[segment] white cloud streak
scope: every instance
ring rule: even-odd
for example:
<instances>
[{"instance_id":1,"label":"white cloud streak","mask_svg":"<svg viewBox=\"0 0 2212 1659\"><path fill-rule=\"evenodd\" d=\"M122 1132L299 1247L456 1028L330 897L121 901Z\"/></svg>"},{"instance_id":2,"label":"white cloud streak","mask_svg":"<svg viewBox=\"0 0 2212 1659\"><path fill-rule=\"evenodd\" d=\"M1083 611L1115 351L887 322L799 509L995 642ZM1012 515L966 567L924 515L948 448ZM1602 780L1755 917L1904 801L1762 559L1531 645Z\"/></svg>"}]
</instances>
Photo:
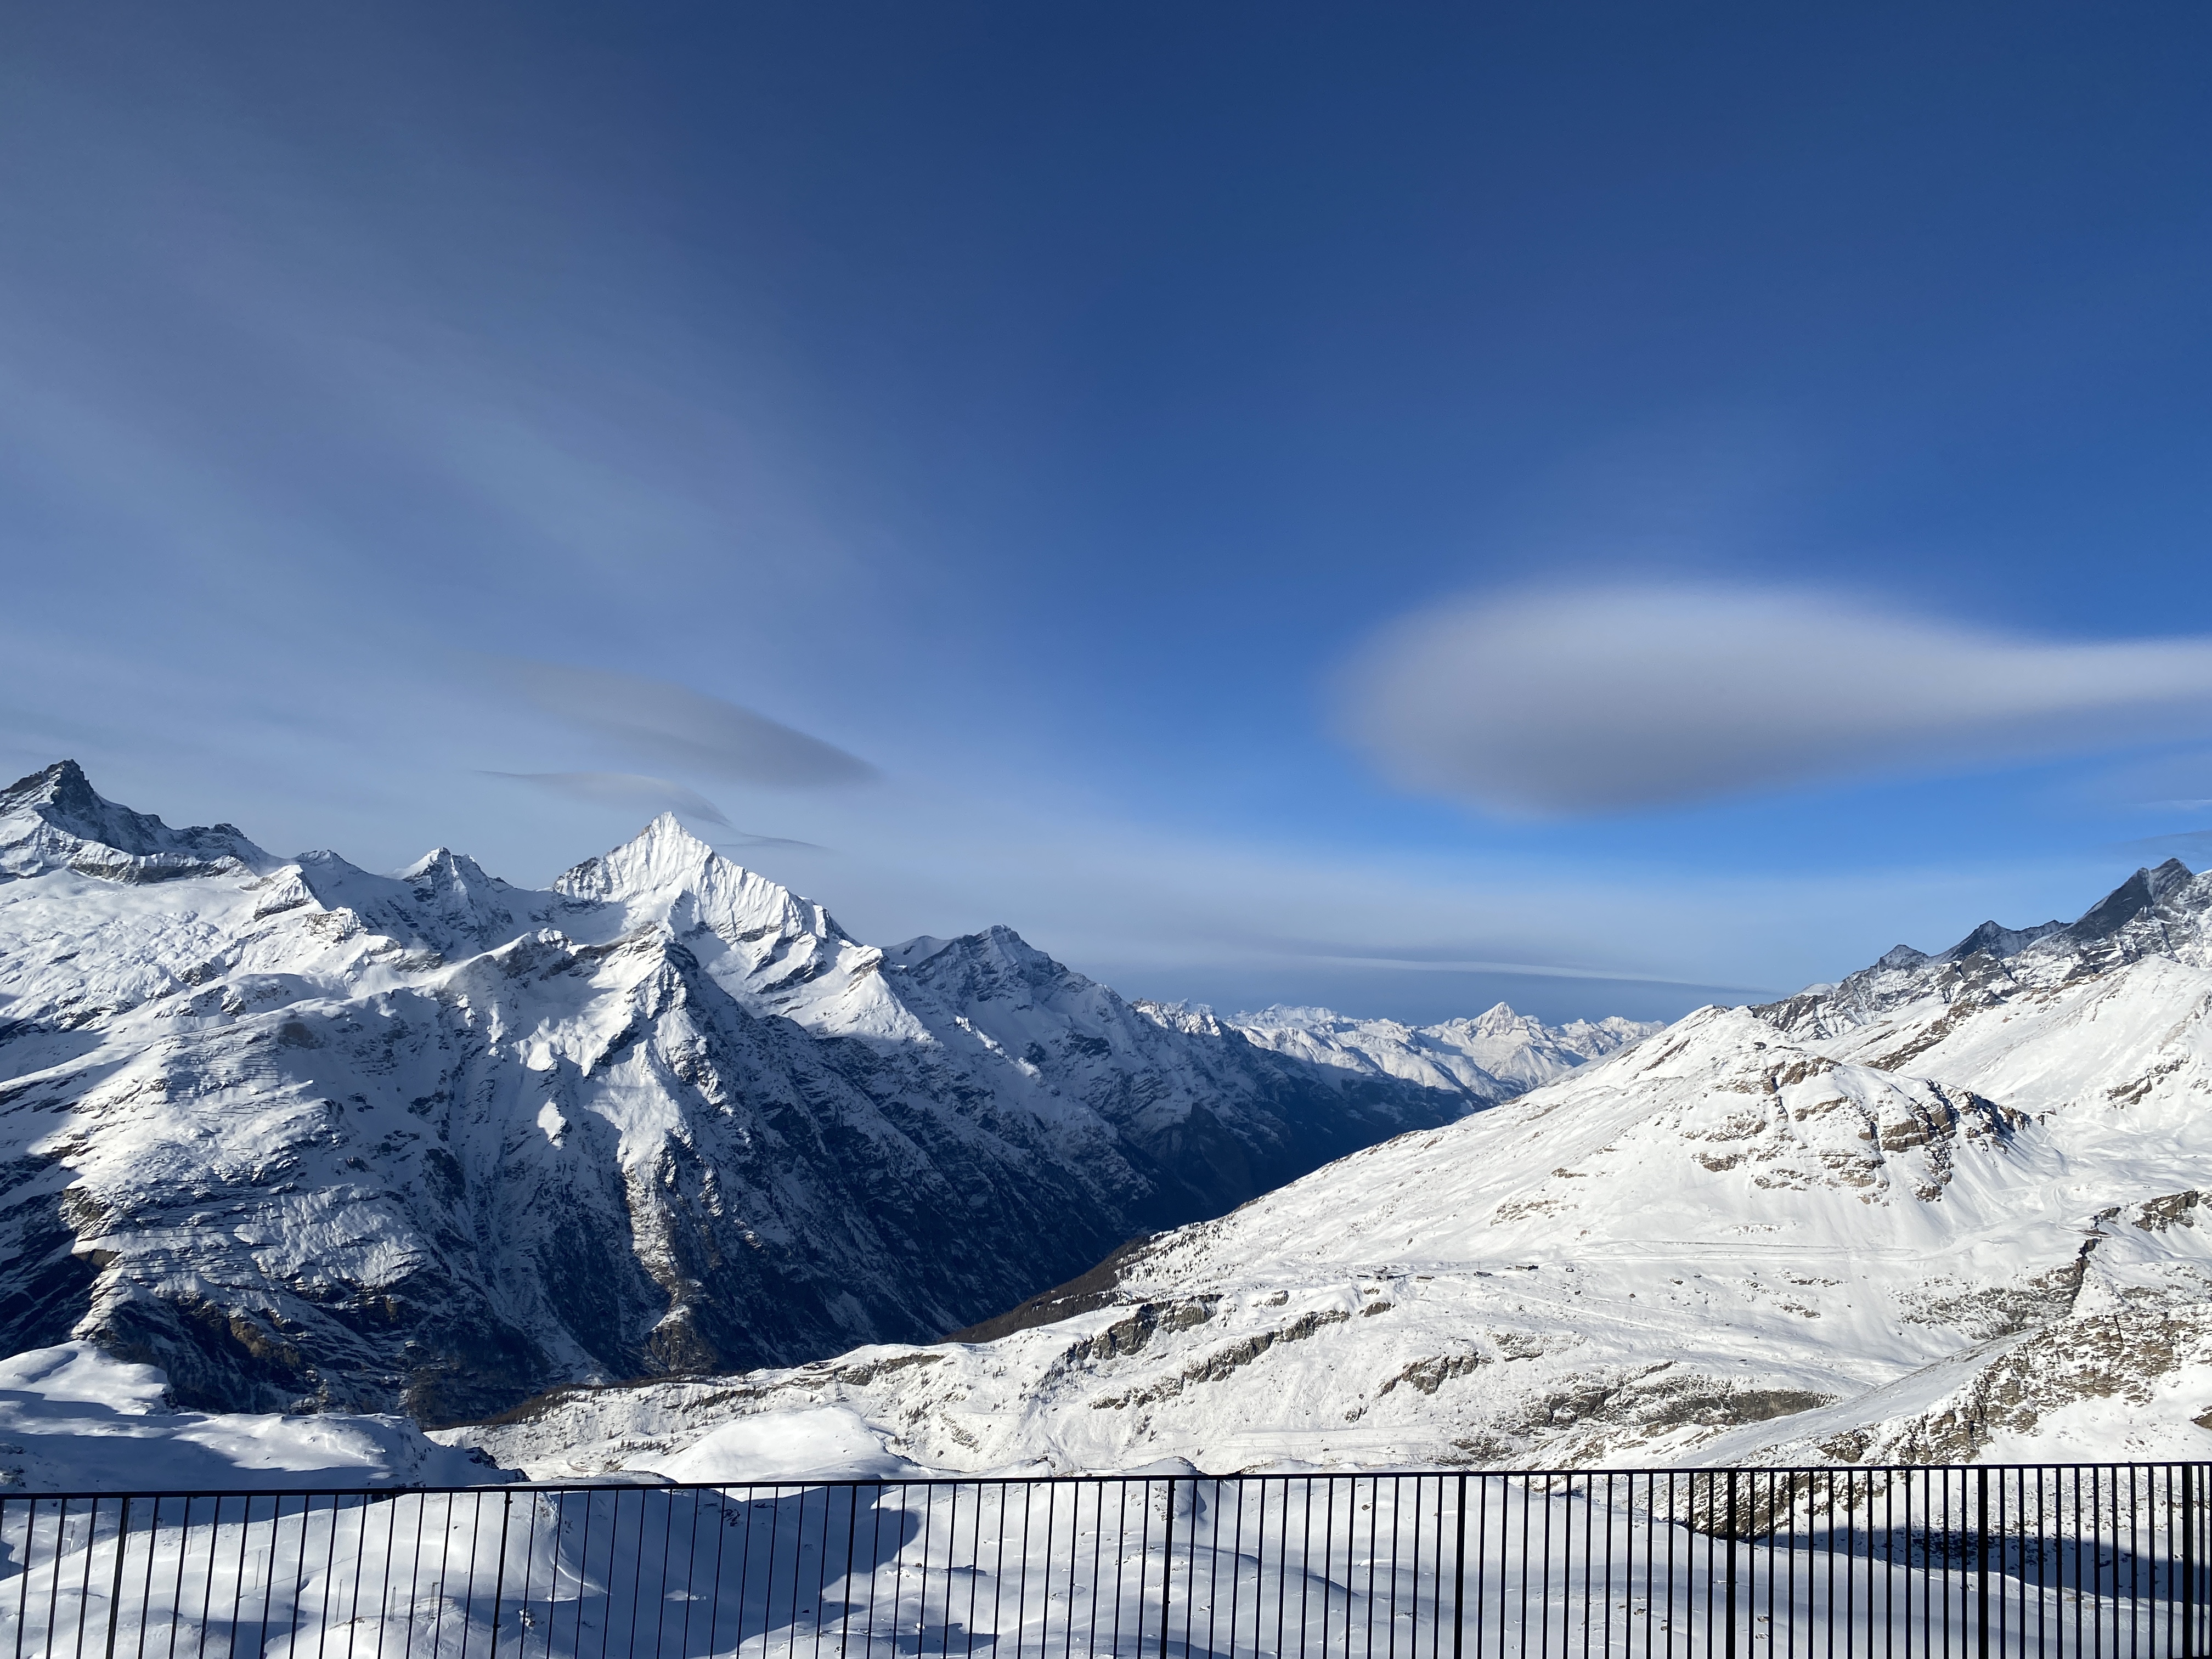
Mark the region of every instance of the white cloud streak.
<instances>
[{"instance_id":1,"label":"white cloud streak","mask_svg":"<svg viewBox=\"0 0 2212 1659\"><path fill-rule=\"evenodd\" d=\"M1965 626L1802 589L1626 586L1534 592L1462 603L1417 614L1386 629L1354 658L1340 684L1342 731L1401 784L1510 816L1550 817L1628 811L1827 781L1942 771L2112 750L2212 730L2212 638L2088 643L2052 641Z\"/></svg>"},{"instance_id":2,"label":"white cloud streak","mask_svg":"<svg viewBox=\"0 0 2212 1659\"><path fill-rule=\"evenodd\" d=\"M517 659L495 659L489 665L490 672L544 712L599 737L623 752L732 782L806 788L871 781L879 775L873 766L833 744L744 708L677 684L599 670Z\"/></svg>"},{"instance_id":3,"label":"white cloud streak","mask_svg":"<svg viewBox=\"0 0 2212 1659\"><path fill-rule=\"evenodd\" d=\"M612 772L516 772L488 770L483 775L518 781L573 799L627 807L653 814L665 811L734 830L734 827L720 808L698 793L672 781L641 775Z\"/></svg>"}]
</instances>

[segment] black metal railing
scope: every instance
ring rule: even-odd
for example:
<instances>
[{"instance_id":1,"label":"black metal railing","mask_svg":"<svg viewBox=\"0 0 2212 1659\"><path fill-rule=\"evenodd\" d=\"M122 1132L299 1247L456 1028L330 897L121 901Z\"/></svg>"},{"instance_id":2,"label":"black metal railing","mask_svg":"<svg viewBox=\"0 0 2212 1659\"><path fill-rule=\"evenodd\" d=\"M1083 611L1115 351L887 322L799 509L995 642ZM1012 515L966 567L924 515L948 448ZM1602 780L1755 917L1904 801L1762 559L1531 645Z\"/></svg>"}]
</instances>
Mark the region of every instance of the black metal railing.
<instances>
[{"instance_id":1,"label":"black metal railing","mask_svg":"<svg viewBox=\"0 0 2212 1659\"><path fill-rule=\"evenodd\" d=\"M1595 1654L1723 1659L2082 1655L2095 1659L2207 1655L2205 1463L2039 1467L1446 1473L395 1490L0 1496L0 1659L1229 1659L1297 1655L1316 1659L1587 1659Z\"/></svg>"}]
</instances>

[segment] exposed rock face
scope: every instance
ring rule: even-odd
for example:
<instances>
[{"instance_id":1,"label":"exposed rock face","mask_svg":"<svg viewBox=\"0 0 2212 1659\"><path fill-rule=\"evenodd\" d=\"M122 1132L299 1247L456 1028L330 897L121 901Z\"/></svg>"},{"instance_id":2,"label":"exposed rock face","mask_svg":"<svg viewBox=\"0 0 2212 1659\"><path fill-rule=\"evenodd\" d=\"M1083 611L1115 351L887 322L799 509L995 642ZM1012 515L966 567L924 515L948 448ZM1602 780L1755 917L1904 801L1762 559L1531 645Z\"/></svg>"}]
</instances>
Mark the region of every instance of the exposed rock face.
<instances>
[{"instance_id":1,"label":"exposed rock face","mask_svg":"<svg viewBox=\"0 0 2212 1659\"><path fill-rule=\"evenodd\" d=\"M1984 927L1939 957L1900 948L1863 973L1762 1009L1703 1009L1654 1037L1492 1110L1364 1150L1223 1217L1147 1240L986 1343L866 1351L830 1364L747 1376L741 1400L667 1387L553 1400L482 1437L500 1456L548 1473L621 1466L642 1438L676 1446L729 1414L830 1402L858 1413L896 1453L938 1468L1117 1468L1176 1455L1216 1472L1285 1464L1560 1466L1663 1461L1806 1462L2205 1456L2212 1434L2212 1228L2203 1194L2212 1158L2212 882L2174 864L2140 872L2069 927Z\"/></svg>"},{"instance_id":2,"label":"exposed rock face","mask_svg":"<svg viewBox=\"0 0 2212 1659\"><path fill-rule=\"evenodd\" d=\"M328 852L276 860L230 827L177 830L101 799L67 762L0 793L0 1352L79 1338L167 1370L179 1404L210 1410L408 1409L429 1424L486 1416L555 1383L793 1364L870 1342L923 1340L1004 1310L1137 1235L1218 1213L1359 1146L1457 1116L1492 1095L1273 1052L1230 1025L1181 1030L1060 965L1005 929L880 950L850 939L821 908L720 857L668 817L541 892L513 887L443 848L394 878L368 874Z\"/></svg>"}]
</instances>

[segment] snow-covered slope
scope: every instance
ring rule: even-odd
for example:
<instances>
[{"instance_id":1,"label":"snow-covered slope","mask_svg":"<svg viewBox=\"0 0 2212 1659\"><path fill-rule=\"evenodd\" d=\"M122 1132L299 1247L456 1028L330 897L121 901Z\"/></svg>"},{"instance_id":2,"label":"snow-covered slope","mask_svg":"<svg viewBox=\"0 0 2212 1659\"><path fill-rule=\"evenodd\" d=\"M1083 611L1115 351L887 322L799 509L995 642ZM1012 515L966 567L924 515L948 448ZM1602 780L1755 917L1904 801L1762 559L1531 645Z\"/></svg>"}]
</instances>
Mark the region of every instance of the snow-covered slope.
<instances>
[{"instance_id":1,"label":"snow-covered slope","mask_svg":"<svg viewBox=\"0 0 2212 1659\"><path fill-rule=\"evenodd\" d=\"M1227 1215L1150 1242L1050 1303L1061 1317L979 1344L864 1349L834 1362L722 1382L549 1397L477 1437L504 1460L539 1470L610 1468L667 1455L733 1416L836 1408L856 1415L891 1455L949 1469L1124 1468L1175 1455L1218 1471L1293 1463L1554 1465L1676 1459L1814 1462L2205 1455L2212 1447L2212 880L2172 864L2139 874L2069 927L1984 928L1940 957L1899 950L1864 973L1764 1009L1702 1009L1660 1035L1494 1109L1366 1149Z\"/></svg>"},{"instance_id":2,"label":"snow-covered slope","mask_svg":"<svg viewBox=\"0 0 2212 1659\"><path fill-rule=\"evenodd\" d=\"M514 888L442 848L394 877L369 873L327 852L278 860L230 828L177 830L106 802L65 762L0 795L0 1352L81 1338L164 1370L179 1401L210 1410L410 1410L429 1423L482 1417L556 1382L799 1362L874 1340L927 1339L1006 1309L1138 1235L1221 1212L1361 1145L1453 1119L1492 1096L1455 1083L1274 1050L1234 1027L1155 1018L1003 930L878 949L850 939L823 908L719 856L668 817L541 891Z\"/></svg>"},{"instance_id":3,"label":"snow-covered slope","mask_svg":"<svg viewBox=\"0 0 2212 1659\"><path fill-rule=\"evenodd\" d=\"M0 1359L0 1491L231 1491L257 1489L351 1488L369 1485L475 1485L503 1479L483 1458L430 1442L412 1423L393 1416L212 1414L174 1409L162 1374L153 1367L121 1362L84 1342L71 1342Z\"/></svg>"}]
</instances>

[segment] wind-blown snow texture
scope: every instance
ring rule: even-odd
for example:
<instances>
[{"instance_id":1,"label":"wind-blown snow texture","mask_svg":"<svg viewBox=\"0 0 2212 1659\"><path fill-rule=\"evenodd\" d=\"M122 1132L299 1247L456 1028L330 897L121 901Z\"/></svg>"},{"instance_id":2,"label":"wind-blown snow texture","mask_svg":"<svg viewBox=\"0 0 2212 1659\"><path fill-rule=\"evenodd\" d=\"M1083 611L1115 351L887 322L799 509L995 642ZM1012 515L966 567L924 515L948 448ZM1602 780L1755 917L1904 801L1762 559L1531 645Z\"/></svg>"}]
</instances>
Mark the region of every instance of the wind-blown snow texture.
<instances>
[{"instance_id":1,"label":"wind-blown snow texture","mask_svg":"<svg viewBox=\"0 0 2212 1659\"><path fill-rule=\"evenodd\" d=\"M541 892L514 888L442 848L394 878L368 873L329 852L275 859L230 826L178 830L106 801L65 762L0 796L0 1352L81 1339L164 1371L180 1404L217 1411L405 1410L432 1425L485 1417L556 1383L795 1364L870 1342L927 1340L1010 1307L1139 1234L1218 1212L1348 1151L1510 1096L1568 1051L1633 1036L1632 1027L1553 1034L1494 1010L1481 1043L1389 1027L1387 1042L1325 1018L1294 1042L1198 1013L1135 1007L1001 929L877 950L849 938L823 908L720 857L668 817Z\"/></svg>"},{"instance_id":2,"label":"wind-blown snow texture","mask_svg":"<svg viewBox=\"0 0 2212 1659\"><path fill-rule=\"evenodd\" d=\"M159 1370L117 1360L84 1342L72 1342L0 1359L0 1489L43 1491L144 1490L207 1492L313 1486L332 1490L373 1485L474 1485L502 1478L480 1456L433 1443L405 1419L393 1416L212 1414L174 1409Z\"/></svg>"},{"instance_id":3,"label":"wind-blown snow texture","mask_svg":"<svg viewBox=\"0 0 2212 1659\"><path fill-rule=\"evenodd\" d=\"M1225 1216L1148 1243L1055 1304L1066 1316L979 1344L864 1349L832 1362L708 1383L551 1396L474 1438L503 1459L541 1472L643 1466L739 1415L838 1407L868 1424L886 1454L947 1470L1123 1468L1177 1455L1212 1471L1304 1466L1585 1465L1674 1460L1806 1462L2203 1457L2212 1441L2212 880L2172 862L2139 873L2071 926L1983 929L1936 957L1900 947L1863 972L1761 1009L1702 1009L1660 1035L1490 1111L1366 1149Z\"/></svg>"}]
</instances>

